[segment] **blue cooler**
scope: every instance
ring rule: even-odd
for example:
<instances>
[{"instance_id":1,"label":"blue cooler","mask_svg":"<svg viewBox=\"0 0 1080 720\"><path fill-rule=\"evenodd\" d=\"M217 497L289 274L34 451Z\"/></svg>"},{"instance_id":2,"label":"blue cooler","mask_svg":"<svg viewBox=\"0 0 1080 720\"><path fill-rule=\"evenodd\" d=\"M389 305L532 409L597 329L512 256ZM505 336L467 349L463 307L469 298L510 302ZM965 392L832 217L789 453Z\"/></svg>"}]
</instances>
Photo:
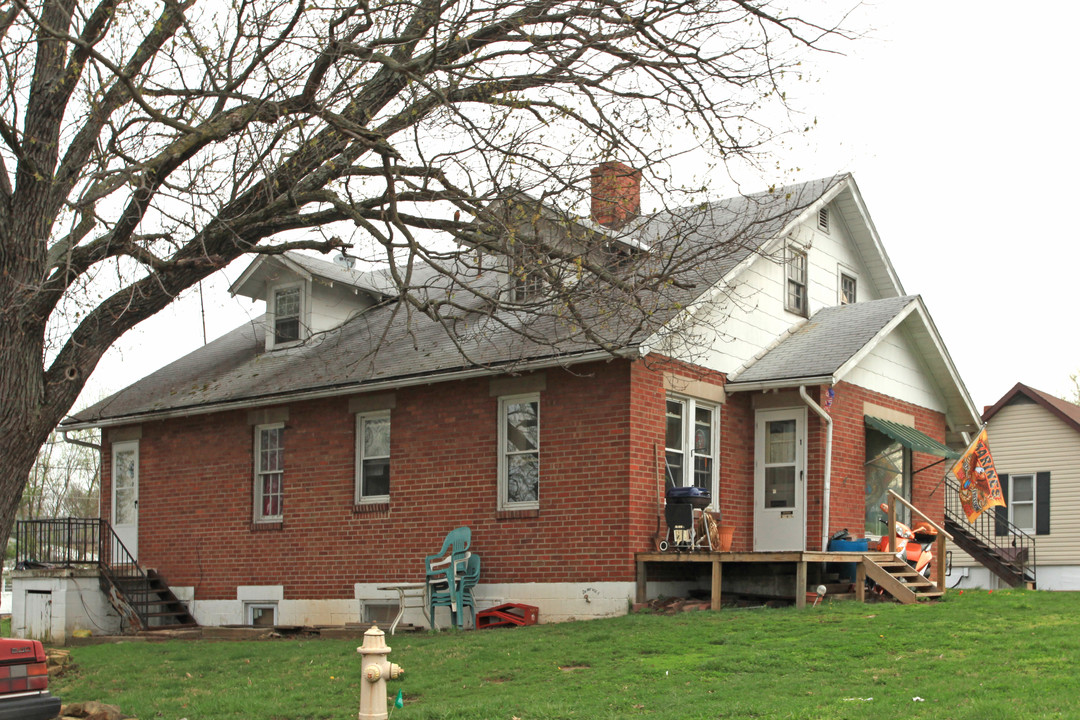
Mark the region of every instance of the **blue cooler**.
<instances>
[{"instance_id":1,"label":"blue cooler","mask_svg":"<svg viewBox=\"0 0 1080 720\"><path fill-rule=\"evenodd\" d=\"M827 547L828 551L846 552L864 552L868 551L869 545L869 539L865 539L845 540L833 539L829 541ZM841 579L850 582L855 582L857 569L857 563L829 563L828 570L839 574Z\"/></svg>"}]
</instances>

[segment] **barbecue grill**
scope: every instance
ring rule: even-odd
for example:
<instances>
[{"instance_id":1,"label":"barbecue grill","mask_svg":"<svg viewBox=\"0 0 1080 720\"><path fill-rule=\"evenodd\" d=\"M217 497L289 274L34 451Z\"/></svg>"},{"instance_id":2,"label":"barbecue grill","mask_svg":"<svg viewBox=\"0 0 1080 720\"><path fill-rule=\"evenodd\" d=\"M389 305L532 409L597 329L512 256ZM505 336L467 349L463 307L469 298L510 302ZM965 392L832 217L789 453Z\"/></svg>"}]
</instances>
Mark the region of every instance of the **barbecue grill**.
<instances>
[{"instance_id":1,"label":"barbecue grill","mask_svg":"<svg viewBox=\"0 0 1080 720\"><path fill-rule=\"evenodd\" d=\"M665 494L666 501L665 514L668 530L666 538L660 542L659 548L662 552L672 548L679 550L691 550L695 548L697 540L694 519L694 509L702 510L711 504L711 493L707 489L695 486L688 487L669 487Z\"/></svg>"}]
</instances>

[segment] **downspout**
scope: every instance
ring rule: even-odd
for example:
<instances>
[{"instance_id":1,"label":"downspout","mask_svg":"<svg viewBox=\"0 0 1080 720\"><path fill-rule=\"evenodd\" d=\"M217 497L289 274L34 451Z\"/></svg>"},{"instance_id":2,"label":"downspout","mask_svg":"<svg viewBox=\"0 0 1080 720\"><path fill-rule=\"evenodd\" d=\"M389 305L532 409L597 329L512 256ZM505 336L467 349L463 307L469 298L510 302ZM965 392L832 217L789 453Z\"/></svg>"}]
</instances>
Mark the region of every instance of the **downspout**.
<instances>
[{"instance_id":1,"label":"downspout","mask_svg":"<svg viewBox=\"0 0 1080 720\"><path fill-rule=\"evenodd\" d=\"M833 424L831 416L822 409L807 393L806 386L802 385L799 389L800 398L826 423L826 433L823 482L823 501L821 551L827 550L829 531L831 483L831 463L833 439Z\"/></svg>"}]
</instances>

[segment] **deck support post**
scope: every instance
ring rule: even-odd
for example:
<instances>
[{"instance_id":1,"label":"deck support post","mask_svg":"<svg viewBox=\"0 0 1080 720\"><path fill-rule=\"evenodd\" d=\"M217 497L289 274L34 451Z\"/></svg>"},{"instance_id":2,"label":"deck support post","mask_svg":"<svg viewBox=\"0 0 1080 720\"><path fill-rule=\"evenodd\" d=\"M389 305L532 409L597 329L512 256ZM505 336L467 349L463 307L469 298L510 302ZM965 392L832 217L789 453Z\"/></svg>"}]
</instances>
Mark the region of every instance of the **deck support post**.
<instances>
[{"instance_id":1,"label":"deck support post","mask_svg":"<svg viewBox=\"0 0 1080 720\"><path fill-rule=\"evenodd\" d=\"M641 603L647 602L647 573L646 562L642 560L637 560L636 565L636 582L635 603Z\"/></svg>"},{"instance_id":2,"label":"deck support post","mask_svg":"<svg viewBox=\"0 0 1080 720\"><path fill-rule=\"evenodd\" d=\"M722 567L722 563L719 558L713 557L712 562L711 604L711 610L717 611L721 609Z\"/></svg>"},{"instance_id":3,"label":"deck support post","mask_svg":"<svg viewBox=\"0 0 1080 720\"><path fill-rule=\"evenodd\" d=\"M856 601L862 603L866 602L866 579L865 556L856 566L855 589Z\"/></svg>"},{"instance_id":4,"label":"deck support post","mask_svg":"<svg viewBox=\"0 0 1080 720\"><path fill-rule=\"evenodd\" d=\"M807 571L807 564L805 560L801 559L797 562L796 569L796 594L795 601L797 609L804 609L806 605Z\"/></svg>"}]
</instances>

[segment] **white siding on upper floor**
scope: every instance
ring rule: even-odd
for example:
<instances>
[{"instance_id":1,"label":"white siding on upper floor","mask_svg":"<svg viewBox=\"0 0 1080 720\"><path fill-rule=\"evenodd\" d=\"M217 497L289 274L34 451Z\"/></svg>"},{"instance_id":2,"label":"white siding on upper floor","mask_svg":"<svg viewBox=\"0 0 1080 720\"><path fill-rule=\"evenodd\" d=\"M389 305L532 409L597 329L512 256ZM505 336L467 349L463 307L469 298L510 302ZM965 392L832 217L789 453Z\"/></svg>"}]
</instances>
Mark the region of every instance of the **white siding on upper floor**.
<instances>
[{"instance_id":1,"label":"white siding on upper floor","mask_svg":"<svg viewBox=\"0 0 1080 720\"><path fill-rule=\"evenodd\" d=\"M759 256L734 279L730 287L706 308L700 310L694 323L695 331L704 341L704 351L697 343L693 351L671 351L679 358L726 373L733 373L775 342L777 338L805 319L785 310L786 279L783 248L779 247L767 256ZM839 304L840 268L858 279L857 300L862 301L882 298L872 284L870 275L857 251L840 213L830 206L830 230L827 234L818 229L816 212L792 232L793 242L807 253L809 310L810 315L822 308Z\"/></svg>"},{"instance_id":2,"label":"white siding on upper floor","mask_svg":"<svg viewBox=\"0 0 1080 720\"><path fill-rule=\"evenodd\" d=\"M876 392L943 413L947 411L947 404L935 385L923 362L914 350L902 324L886 337L842 379Z\"/></svg>"}]
</instances>

